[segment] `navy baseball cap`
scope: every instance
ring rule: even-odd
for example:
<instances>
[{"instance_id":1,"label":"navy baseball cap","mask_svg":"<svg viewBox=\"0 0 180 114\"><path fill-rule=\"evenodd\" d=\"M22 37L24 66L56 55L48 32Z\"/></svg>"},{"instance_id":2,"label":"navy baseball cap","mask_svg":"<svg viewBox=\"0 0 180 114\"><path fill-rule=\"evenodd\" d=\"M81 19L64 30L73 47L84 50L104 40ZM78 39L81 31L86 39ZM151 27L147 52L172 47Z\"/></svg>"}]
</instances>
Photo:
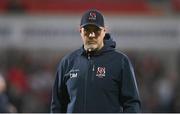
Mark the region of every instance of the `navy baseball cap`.
<instances>
[{"instance_id":1,"label":"navy baseball cap","mask_svg":"<svg viewBox=\"0 0 180 114\"><path fill-rule=\"evenodd\" d=\"M94 25L98 27L104 27L104 20L103 16L99 11L95 9L90 9L92 10L89 10L83 14L82 18L81 19L80 27L83 27L87 25Z\"/></svg>"}]
</instances>

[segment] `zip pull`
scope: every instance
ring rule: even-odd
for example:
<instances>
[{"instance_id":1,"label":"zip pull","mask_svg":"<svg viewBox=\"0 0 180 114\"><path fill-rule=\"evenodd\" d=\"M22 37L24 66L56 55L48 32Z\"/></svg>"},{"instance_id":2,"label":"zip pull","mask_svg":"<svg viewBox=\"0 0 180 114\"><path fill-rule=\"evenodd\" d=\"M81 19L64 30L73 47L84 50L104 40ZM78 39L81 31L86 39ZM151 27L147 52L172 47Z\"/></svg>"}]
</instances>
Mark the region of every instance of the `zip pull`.
<instances>
[{"instance_id":1,"label":"zip pull","mask_svg":"<svg viewBox=\"0 0 180 114\"><path fill-rule=\"evenodd\" d=\"M93 65L93 67L92 71L94 72L95 70L94 66L95 68L95 65Z\"/></svg>"},{"instance_id":2,"label":"zip pull","mask_svg":"<svg viewBox=\"0 0 180 114\"><path fill-rule=\"evenodd\" d=\"M90 54L88 54L88 60L90 60Z\"/></svg>"},{"instance_id":3,"label":"zip pull","mask_svg":"<svg viewBox=\"0 0 180 114\"><path fill-rule=\"evenodd\" d=\"M92 50L93 49L89 48L87 50L88 58L90 61L90 54Z\"/></svg>"},{"instance_id":4,"label":"zip pull","mask_svg":"<svg viewBox=\"0 0 180 114\"><path fill-rule=\"evenodd\" d=\"M93 63L92 69L92 73L91 80L94 81L95 75L95 65Z\"/></svg>"}]
</instances>

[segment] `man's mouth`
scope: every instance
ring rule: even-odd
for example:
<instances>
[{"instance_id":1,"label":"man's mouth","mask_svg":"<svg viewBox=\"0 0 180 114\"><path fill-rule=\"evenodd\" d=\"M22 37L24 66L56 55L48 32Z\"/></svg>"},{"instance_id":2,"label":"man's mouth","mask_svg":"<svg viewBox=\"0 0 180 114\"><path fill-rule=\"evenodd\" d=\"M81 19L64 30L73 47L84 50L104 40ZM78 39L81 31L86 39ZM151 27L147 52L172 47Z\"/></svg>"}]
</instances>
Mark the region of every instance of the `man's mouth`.
<instances>
[{"instance_id":1,"label":"man's mouth","mask_svg":"<svg viewBox=\"0 0 180 114\"><path fill-rule=\"evenodd\" d=\"M96 44L96 42L94 41L89 41L86 43L91 44Z\"/></svg>"}]
</instances>

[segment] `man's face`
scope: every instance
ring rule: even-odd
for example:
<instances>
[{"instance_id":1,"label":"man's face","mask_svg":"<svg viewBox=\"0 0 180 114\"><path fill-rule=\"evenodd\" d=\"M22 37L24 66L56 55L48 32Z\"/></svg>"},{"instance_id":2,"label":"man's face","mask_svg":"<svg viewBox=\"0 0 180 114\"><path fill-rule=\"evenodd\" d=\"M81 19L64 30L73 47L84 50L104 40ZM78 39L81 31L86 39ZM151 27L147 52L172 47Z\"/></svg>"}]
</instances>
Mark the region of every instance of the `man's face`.
<instances>
[{"instance_id":1,"label":"man's face","mask_svg":"<svg viewBox=\"0 0 180 114\"><path fill-rule=\"evenodd\" d=\"M83 41L84 47L85 50L88 51L95 51L99 50L104 46L104 42L103 41L106 31L104 27L98 27L94 25L87 25L81 28L80 29L80 33Z\"/></svg>"}]
</instances>

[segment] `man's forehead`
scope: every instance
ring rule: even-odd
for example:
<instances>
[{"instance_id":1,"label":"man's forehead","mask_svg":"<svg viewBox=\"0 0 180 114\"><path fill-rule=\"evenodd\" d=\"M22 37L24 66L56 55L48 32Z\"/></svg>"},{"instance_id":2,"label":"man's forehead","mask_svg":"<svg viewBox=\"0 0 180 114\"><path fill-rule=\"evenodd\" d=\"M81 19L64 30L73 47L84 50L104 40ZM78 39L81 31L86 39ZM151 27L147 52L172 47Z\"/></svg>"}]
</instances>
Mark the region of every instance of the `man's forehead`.
<instances>
[{"instance_id":1,"label":"man's forehead","mask_svg":"<svg viewBox=\"0 0 180 114\"><path fill-rule=\"evenodd\" d=\"M91 24L85 26L82 28L86 28L85 29L87 28L90 29L102 29L104 27L99 27L95 25Z\"/></svg>"},{"instance_id":2,"label":"man's forehead","mask_svg":"<svg viewBox=\"0 0 180 114\"><path fill-rule=\"evenodd\" d=\"M94 28L92 27L96 28L100 28L98 26L91 24L87 24L89 25L86 25L82 28L89 28L91 27Z\"/></svg>"}]
</instances>

